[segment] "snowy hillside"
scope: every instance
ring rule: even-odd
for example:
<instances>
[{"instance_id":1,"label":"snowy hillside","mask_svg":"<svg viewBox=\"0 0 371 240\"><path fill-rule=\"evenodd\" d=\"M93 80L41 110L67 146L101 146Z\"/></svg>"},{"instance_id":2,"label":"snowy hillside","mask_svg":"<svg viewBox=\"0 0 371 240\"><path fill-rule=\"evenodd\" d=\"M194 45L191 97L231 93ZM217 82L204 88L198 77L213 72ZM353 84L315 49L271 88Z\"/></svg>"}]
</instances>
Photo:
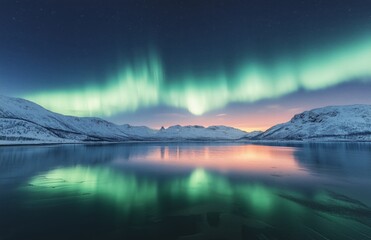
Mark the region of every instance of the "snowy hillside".
<instances>
[{"instance_id":1,"label":"snowy hillside","mask_svg":"<svg viewBox=\"0 0 371 240\"><path fill-rule=\"evenodd\" d=\"M253 132L249 132L244 136L239 140L250 140L255 138L259 135L263 133L263 131L251 131Z\"/></svg>"},{"instance_id":2,"label":"snowy hillside","mask_svg":"<svg viewBox=\"0 0 371 240\"><path fill-rule=\"evenodd\" d=\"M184 126L176 125L170 127L166 129L162 129L157 132L154 137L157 139L180 140L184 139L195 140L231 140L238 139L243 137L249 133L231 127L221 126L211 126L206 128L202 126L196 126L198 125L190 126Z\"/></svg>"},{"instance_id":3,"label":"snowy hillside","mask_svg":"<svg viewBox=\"0 0 371 240\"><path fill-rule=\"evenodd\" d=\"M123 124L125 125L121 125L120 128L126 135L132 138L138 139L139 140L143 139L144 140L148 140L154 136L156 134L157 130L152 129L145 126L134 126L127 124Z\"/></svg>"},{"instance_id":4,"label":"snowy hillside","mask_svg":"<svg viewBox=\"0 0 371 240\"><path fill-rule=\"evenodd\" d=\"M57 139L63 142L68 141L117 141L130 139L117 125L98 118L82 118L63 115L51 112L34 103L23 99L0 96L0 138L4 140L15 140L25 138L31 140L39 140L54 141Z\"/></svg>"},{"instance_id":5,"label":"snowy hillside","mask_svg":"<svg viewBox=\"0 0 371 240\"><path fill-rule=\"evenodd\" d=\"M348 106L332 106L315 109L295 115L289 122L274 126L256 137L254 139L267 140L344 140L367 141L371 141L371 105L350 105Z\"/></svg>"},{"instance_id":6,"label":"snowy hillside","mask_svg":"<svg viewBox=\"0 0 371 240\"><path fill-rule=\"evenodd\" d=\"M206 128L199 126L175 126L159 130L154 130L144 126L118 125L109 122L98 118L83 118L70 116L66 116L49 111L34 103L23 99L0 96L0 144L31 143L70 143L92 141L102 141L115 142L136 140L151 141L186 140L229 140L238 139L249 133L234 128L222 126L215 126Z\"/></svg>"}]
</instances>

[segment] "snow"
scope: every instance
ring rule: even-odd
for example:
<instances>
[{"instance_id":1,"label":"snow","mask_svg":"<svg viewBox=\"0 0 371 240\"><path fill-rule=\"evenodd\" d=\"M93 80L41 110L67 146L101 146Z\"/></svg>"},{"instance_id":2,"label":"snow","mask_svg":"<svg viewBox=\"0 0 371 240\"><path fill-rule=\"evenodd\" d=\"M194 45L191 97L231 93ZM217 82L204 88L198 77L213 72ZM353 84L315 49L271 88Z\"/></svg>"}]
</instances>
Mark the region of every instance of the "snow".
<instances>
[{"instance_id":1,"label":"snow","mask_svg":"<svg viewBox=\"0 0 371 240\"><path fill-rule=\"evenodd\" d=\"M18 98L11 98L3 96L0 96L0 118L4 121L3 119L23 120L29 123L29 125L24 127L32 128L37 125L39 128L43 128L46 135L55 135L60 138L69 138L83 140L124 140L129 138L125 134L117 125L98 118L81 118L69 116L66 116L49 111L36 104L26 100ZM14 129L17 133L18 129L16 125ZM35 138L38 139L45 139L43 138ZM32 133L31 136L35 136Z\"/></svg>"},{"instance_id":2,"label":"snow","mask_svg":"<svg viewBox=\"0 0 371 240\"><path fill-rule=\"evenodd\" d=\"M310 110L296 115L288 122L276 125L264 132L256 131L248 133L235 128L224 126L213 126L205 127L196 125L190 126L175 125L165 129L155 130L145 126L117 125L99 118L92 118L67 116L52 112L32 102L23 99L0 96L0 145L9 144L69 143L96 142L150 141L183 141L190 140L194 141L239 140L262 141L343 141L371 141L371 105L332 106Z\"/></svg>"},{"instance_id":3,"label":"snow","mask_svg":"<svg viewBox=\"0 0 371 240\"><path fill-rule=\"evenodd\" d=\"M139 140L141 139L145 139L152 138L157 131L153 129L149 128L145 126L134 126L127 124L125 124L120 126L121 130L127 135L131 137Z\"/></svg>"},{"instance_id":4,"label":"snow","mask_svg":"<svg viewBox=\"0 0 371 240\"><path fill-rule=\"evenodd\" d=\"M242 140L246 140L253 139L257 136L263 133L263 131L251 131L253 132L249 132L242 138L240 139Z\"/></svg>"},{"instance_id":5,"label":"snow","mask_svg":"<svg viewBox=\"0 0 371 240\"><path fill-rule=\"evenodd\" d=\"M92 118L67 116L52 112L34 103L24 99L7 97L0 95L0 144L26 143L28 144L55 143L101 142L144 141L194 140L232 140L241 138L248 135L248 133L234 128L223 126L212 126L207 128L200 126L173 126L166 129L156 130L144 126L118 125L114 124L99 118Z\"/></svg>"},{"instance_id":6,"label":"snow","mask_svg":"<svg viewBox=\"0 0 371 240\"><path fill-rule=\"evenodd\" d=\"M194 140L233 140L238 139L243 137L248 133L238 129L230 127L224 126L210 126L206 128L205 127L196 125L192 126L184 126L176 125L170 127L166 129L162 129L157 132L154 137L158 139L179 140L185 139Z\"/></svg>"},{"instance_id":7,"label":"snow","mask_svg":"<svg viewBox=\"0 0 371 240\"><path fill-rule=\"evenodd\" d=\"M276 125L259 135L255 137L255 139L266 140L320 140L324 141L337 140L366 141L371 141L371 105L360 105L336 106L331 106L310 110L296 115L288 122Z\"/></svg>"}]
</instances>

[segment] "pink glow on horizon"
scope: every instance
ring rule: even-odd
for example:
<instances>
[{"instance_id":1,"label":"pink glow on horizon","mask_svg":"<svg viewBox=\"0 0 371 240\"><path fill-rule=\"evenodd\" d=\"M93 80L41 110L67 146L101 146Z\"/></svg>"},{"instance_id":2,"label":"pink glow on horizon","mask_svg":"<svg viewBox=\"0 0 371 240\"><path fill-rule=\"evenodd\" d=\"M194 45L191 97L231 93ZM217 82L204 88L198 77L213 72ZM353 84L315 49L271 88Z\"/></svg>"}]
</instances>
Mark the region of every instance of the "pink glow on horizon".
<instances>
[{"instance_id":1,"label":"pink glow on horizon","mask_svg":"<svg viewBox=\"0 0 371 240\"><path fill-rule=\"evenodd\" d=\"M158 166L169 166L182 167L201 168L212 169L220 171L241 171L259 173L278 174L290 174L301 175L305 173L299 171L300 167L295 159L294 154L295 148L289 147L280 147L249 145L234 145L219 147L221 146L205 146L193 147L170 145L171 146L154 147L151 151L133 156L127 161L122 161L119 159L115 162L122 164L145 164L147 165L152 163Z\"/></svg>"}]
</instances>

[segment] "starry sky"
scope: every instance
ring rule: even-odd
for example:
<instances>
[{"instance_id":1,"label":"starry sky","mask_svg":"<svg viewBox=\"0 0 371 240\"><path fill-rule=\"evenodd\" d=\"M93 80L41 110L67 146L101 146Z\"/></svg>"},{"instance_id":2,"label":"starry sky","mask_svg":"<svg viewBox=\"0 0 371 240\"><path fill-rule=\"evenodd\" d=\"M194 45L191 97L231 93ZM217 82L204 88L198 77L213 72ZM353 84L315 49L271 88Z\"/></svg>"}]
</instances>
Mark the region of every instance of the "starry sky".
<instances>
[{"instance_id":1,"label":"starry sky","mask_svg":"<svg viewBox=\"0 0 371 240\"><path fill-rule=\"evenodd\" d=\"M146 125L155 128L177 124L228 125L247 130L263 130L275 124L289 120L293 114L313 108L333 105L363 103L371 105L371 0L332 1L324 0L253 0L249 1L219 0L108 0L104 1L88 0L1 0L0 8L0 94L25 98L35 102L50 110L64 114L80 116L97 116L121 124Z\"/></svg>"}]
</instances>

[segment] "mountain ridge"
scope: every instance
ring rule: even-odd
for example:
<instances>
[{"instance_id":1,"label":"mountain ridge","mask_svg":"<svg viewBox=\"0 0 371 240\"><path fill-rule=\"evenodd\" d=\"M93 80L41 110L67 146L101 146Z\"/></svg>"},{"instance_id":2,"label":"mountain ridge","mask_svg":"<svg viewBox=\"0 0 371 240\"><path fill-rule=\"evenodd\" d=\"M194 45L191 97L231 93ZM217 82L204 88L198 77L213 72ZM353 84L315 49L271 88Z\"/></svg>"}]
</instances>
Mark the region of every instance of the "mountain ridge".
<instances>
[{"instance_id":1,"label":"mountain ridge","mask_svg":"<svg viewBox=\"0 0 371 240\"><path fill-rule=\"evenodd\" d=\"M290 121L273 126L264 132L260 131L247 132L231 127L221 125L207 127L196 125L190 125L186 126L176 125L157 130L144 126L133 126L128 124L118 125L96 117L80 117L68 116L52 112L35 103L24 99L8 97L0 95L0 144L65 143L110 142L145 141L371 141L371 105L361 104L338 106L330 106L309 110L294 115Z\"/></svg>"},{"instance_id":2,"label":"mountain ridge","mask_svg":"<svg viewBox=\"0 0 371 240\"><path fill-rule=\"evenodd\" d=\"M8 97L0 95L0 141L7 143L15 142L36 141L50 143L68 143L91 142L111 142L140 141L201 140L205 141L218 140L235 140L249 135L249 133L235 128L224 126L211 126L206 128L202 126L183 126L177 125L164 129L156 130L143 126L132 126L128 124L118 125L99 118L91 117L81 117L67 116L52 112L30 101L24 99Z\"/></svg>"},{"instance_id":3,"label":"mountain ridge","mask_svg":"<svg viewBox=\"0 0 371 240\"><path fill-rule=\"evenodd\" d=\"M260 140L315 140L319 139L326 140L338 140L371 141L371 105L361 104L355 104L351 105L329 106L310 110L294 115L288 122L275 125L257 136L253 139Z\"/></svg>"}]
</instances>

